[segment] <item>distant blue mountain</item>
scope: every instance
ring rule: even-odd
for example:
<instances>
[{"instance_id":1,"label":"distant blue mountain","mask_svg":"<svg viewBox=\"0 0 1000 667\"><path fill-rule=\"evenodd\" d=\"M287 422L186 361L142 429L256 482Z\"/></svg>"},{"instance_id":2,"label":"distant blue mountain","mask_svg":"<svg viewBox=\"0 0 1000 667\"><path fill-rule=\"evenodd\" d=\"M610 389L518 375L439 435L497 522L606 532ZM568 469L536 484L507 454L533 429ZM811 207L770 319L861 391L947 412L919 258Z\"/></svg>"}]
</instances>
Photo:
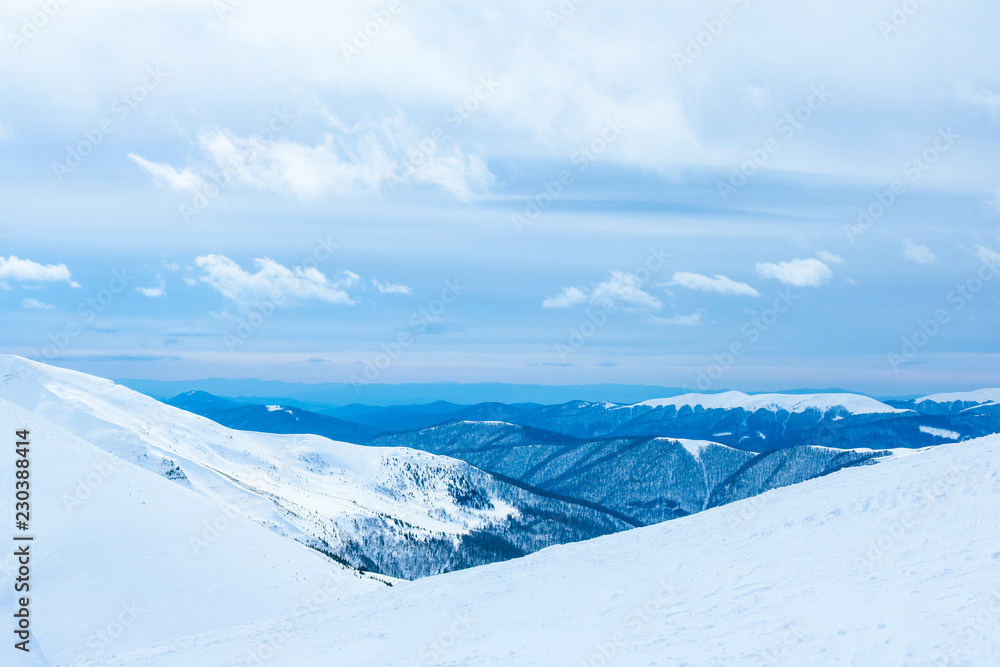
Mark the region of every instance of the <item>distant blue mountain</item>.
<instances>
[{"instance_id":1,"label":"distant blue mountain","mask_svg":"<svg viewBox=\"0 0 1000 667\"><path fill-rule=\"evenodd\" d=\"M167 403L213 420L227 427L241 430L289 434L315 434L334 440L355 443L360 443L376 435L380 431L361 424L281 404L242 404L199 391L190 391L170 399Z\"/></svg>"},{"instance_id":2,"label":"distant blue mountain","mask_svg":"<svg viewBox=\"0 0 1000 667\"><path fill-rule=\"evenodd\" d=\"M117 383L157 399L162 400L193 390L201 391L246 403L293 402L301 407L365 405L378 406L430 404L440 401L469 405L485 402L557 404L575 400L601 401L606 400L629 403L685 393L685 389L659 386L606 384L553 386L547 385L493 383L415 383L406 384L292 383L251 379L206 379L190 381L167 381L136 379L118 379Z\"/></svg>"}]
</instances>

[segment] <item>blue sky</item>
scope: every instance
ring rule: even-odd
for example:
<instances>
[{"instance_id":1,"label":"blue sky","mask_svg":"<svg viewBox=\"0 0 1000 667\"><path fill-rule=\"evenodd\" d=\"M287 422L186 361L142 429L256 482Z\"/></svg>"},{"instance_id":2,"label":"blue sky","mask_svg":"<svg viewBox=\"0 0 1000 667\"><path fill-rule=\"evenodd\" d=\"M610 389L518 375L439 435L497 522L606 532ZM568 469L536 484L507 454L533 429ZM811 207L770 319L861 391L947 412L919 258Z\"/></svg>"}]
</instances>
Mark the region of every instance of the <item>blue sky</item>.
<instances>
[{"instance_id":1,"label":"blue sky","mask_svg":"<svg viewBox=\"0 0 1000 667\"><path fill-rule=\"evenodd\" d=\"M177 379L214 376L338 382L499 381L553 384L612 382L758 390L813 386L895 394L997 385L1000 284L993 270L1000 253L1000 170L996 161L1000 100L995 3L722 1L678 4L359 2L346 7L302 0L276 5L252 0L59 3L15 0L0 10L0 314L4 323L0 349L105 376Z\"/></svg>"}]
</instances>

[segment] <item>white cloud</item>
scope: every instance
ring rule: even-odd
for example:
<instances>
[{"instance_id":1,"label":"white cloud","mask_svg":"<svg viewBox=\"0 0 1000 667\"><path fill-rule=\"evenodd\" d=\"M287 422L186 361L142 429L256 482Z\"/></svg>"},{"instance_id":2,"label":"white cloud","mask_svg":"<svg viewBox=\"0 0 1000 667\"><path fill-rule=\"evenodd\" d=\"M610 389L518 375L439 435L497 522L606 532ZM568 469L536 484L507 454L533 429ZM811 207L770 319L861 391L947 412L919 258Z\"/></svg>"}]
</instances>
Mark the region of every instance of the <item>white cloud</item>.
<instances>
[{"instance_id":1,"label":"white cloud","mask_svg":"<svg viewBox=\"0 0 1000 667\"><path fill-rule=\"evenodd\" d=\"M559 295L545 299L542 303L542 308L568 308L586 302L588 298L587 294L579 288L573 287L565 288Z\"/></svg>"},{"instance_id":2,"label":"white cloud","mask_svg":"<svg viewBox=\"0 0 1000 667\"><path fill-rule=\"evenodd\" d=\"M165 185L178 192L194 192L205 186L205 181L189 169L178 170L168 163L155 163L135 154L129 153L128 157L138 165L156 182Z\"/></svg>"},{"instance_id":3,"label":"white cloud","mask_svg":"<svg viewBox=\"0 0 1000 667\"><path fill-rule=\"evenodd\" d=\"M257 270L254 274L244 270L235 262L223 255L207 255L196 258L195 263L203 272L201 280L215 289L226 298L241 306L246 306L261 301L268 301L279 307L314 300L332 304L354 304L346 290L359 282L359 276L349 271L341 271L331 280L315 267L305 268L300 267L288 268L268 258L259 258L252 260Z\"/></svg>"},{"instance_id":4,"label":"white cloud","mask_svg":"<svg viewBox=\"0 0 1000 667\"><path fill-rule=\"evenodd\" d=\"M590 294L590 301L596 305L609 307L618 305L622 303L655 310L659 310L662 305L659 300L641 289L641 282L634 274L612 270L611 276L608 280L597 285Z\"/></svg>"},{"instance_id":5,"label":"white cloud","mask_svg":"<svg viewBox=\"0 0 1000 667\"><path fill-rule=\"evenodd\" d=\"M725 295L760 296L759 292L746 283L735 281L723 275L717 275L710 277L696 273L682 272L675 272L672 277L671 285L677 285L698 291L714 292Z\"/></svg>"},{"instance_id":6,"label":"white cloud","mask_svg":"<svg viewBox=\"0 0 1000 667\"><path fill-rule=\"evenodd\" d=\"M928 247L917 244L911 239L908 238L904 240L904 254L905 258L916 263L925 264L933 263L936 259L935 255Z\"/></svg>"},{"instance_id":7,"label":"white cloud","mask_svg":"<svg viewBox=\"0 0 1000 667\"><path fill-rule=\"evenodd\" d=\"M542 303L542 308L567 308L587 302L605 308L614 308L624 305L657 310L662 307L661 301L655 297L641 289L642 283L634 274L618 271L612 271L609 279L596 285L592 289L583 287L568 287L556 296L545 299Z\"/></svg>"},{"instance_id":8,"label":"white cloud","mask_svg":"<svg viewBox=\"0 0 1000 667\"><path fill-rule=\"evenodd\" d=\"M55 306L48 304L32 298L27 298L22 300L20 305L22 309L37 310L50 310L55 308Z\"/></svg>"},{"instance_id":9,"label":"white cloud","mask_svg":"<svg viewBox=\"0 0 1000 667\"><path fill-rule=\"evenodd\" d=\"M757 263L756 268L757 274L762 278L769 278L776 279L785 284L800 287L816 287L828 282L833 275L832 270L820 260L812 258L806 259L794 259L787 262L771 263Z\"/></svg>"},{"instance_id":10,"label":"white cloud","mask_svg":"<svg viewBox=\"0 0 1000 667\"><path fill-rule=\"evenodd\" d=\"M667 318L651 317L647 319L650 323L677 326L699 326L703 324L700 313L696 312L688 315L679 315Z\"/></svg>"},{"instance_id":11,"label":"white cloud","mask_svg":"<svg viewBox=\"0 0 1000 667\"><path fill-rule=\"evenodd\" d=\"M962 81L955 85L953 92L955 98L971 105L987 109L995 120L1000 115L1000 94L991 91L985 88L978 87L970 81Z\"/></svg>"},{"instance_id":12,"label":"white cloud","mask_svg":"<svg viewBox=\"0 0 1000 667\"><path fill-rule=\"evenodd\" d=\"M999 268L1000 268L1000 254L989 247L976 244L976 250L975 254L978 260L983 263Z\"/></svg>"},{"instance_id":13,"label":"white cloud","mask_svg":"<svg viewBox=\"0 0 1000 667\"><path fill-rule=\"evenodd\" d=\"M7 258L0 257L0 281L8 279L20 282L67 282L72 287L81 287L78 283L72 280L71 273L65 264L51 265L44 265L12 255Z\"/></svg>"},{"instance_id":14,"label":"white cloud","mask_svg":"<svg viewBox=\"0 0 1000 667\"><path fill-rule=\"evenodd\" d=\"M386 282L381 282L373 278L372 282L379 292L385 294L400 294L407 295L412 294L412 288L408 286L400 284L394 284Z\"/></svg>"},{"instance_id":15,"label":"white cloud","mask_svg":"<svg viewBox=\"0 0 1000 667\"><path fill-rule=\"evenodd\" d=\"M815 254L820 260L828 264L833 263L839 264L840 263L845 263L845 260L840 256L833 254L826 250L820 250Z\"/></svg>"},{"instance_id":16,"label":"white cloud","mask_svg":"<svg viewBox=\"0 0 1000 667\"><path fill-rule=\"evenodd\" d=\"M159 282L157 287L136 287L134 291L150 298L156 298L166 296L165 284L163 280L158 277Z\"/></svg>"},{"instance_id":17,"label":"white cloud","mask_svg":"<svg viewBox=\"0 0 1000 667\"><path fill-rule=\"evenodd\" d=\"M459 201L469 201L476 192L485 190L494 179L484 159L464 152L457 142L444 136L435 141L398 115L379 121L346 126L331 118L327 119L333 127L313 143L299 143L283 137L266 141L255 135L241 136L224 128L203 132L197 140L204 159L195 166L197 172L187 169L180 171L168 164L151 162L134 154L128 155L157 181L166 183L177 191L196 190L204 186L211 175L225 174L235 185L292 195L304 200L325 196L352 196L377 192L386 187L393 188L400 184L430 185L440 188Z\"/></svg>"}]
</instances>

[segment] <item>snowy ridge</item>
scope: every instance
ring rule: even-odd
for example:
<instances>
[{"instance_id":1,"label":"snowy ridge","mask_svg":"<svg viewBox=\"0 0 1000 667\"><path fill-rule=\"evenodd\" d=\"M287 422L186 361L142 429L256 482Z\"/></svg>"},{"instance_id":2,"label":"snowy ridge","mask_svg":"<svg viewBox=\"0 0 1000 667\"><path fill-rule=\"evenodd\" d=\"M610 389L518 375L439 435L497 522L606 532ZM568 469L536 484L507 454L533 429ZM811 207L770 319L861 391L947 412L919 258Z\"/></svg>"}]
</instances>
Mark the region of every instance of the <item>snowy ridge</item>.
<instances>
[{"instance_id":1,"label":"snowy ridge","mask_svg":"<svg viewBox=\"0 0 1000 667\"><path fill-rule=\"evenodd\" d=\"M673 407L678 409L685 407L706 409L741 409L751 412L766 410L774 412L784 411L792 413L799 413L814 409L823 413L836 409L841 409L851 414L888 414L910 412L894 408L869 397L853 394L760 394L750 395L735 390L716 394L688 394L670 398L649 400L628 407L644 406L654 408Z\"/></svg>"},{"instance_id":2,"label":"snowy ridge","mask_svg":"<svg viewBox=\"0 0 1000 667\"><path fill-rule=\"evenodd\" d=\"M978 404L995 403L1000 402L1000 388L985 388L967 392L957 392L933 394L916 399L915 403L929 402L940 403L946 403L965 402Z\"/></svg>"},{"instance_id":3,"label":"snowy ridge","mask_svg":"<svg viewBox=\"0 0 1000 667\"><path fill-rule=\"evenodd\" d=\"M466 667L541 665L854 665L860 667L939 664L981 666L1000 664L1000 532L1000 435L942 446L887 461L874 468L856 468L674 521L580 543L550 548L518 560L427 578L405 586L328 605L300 619L275 650L275 665L328 666L332 655L344 666L461 665ZM236 665L283 621L276 620L152 646L100 663L108 666L157 667L184 664Z\"/></svg>"},{"instance_id":4,"label":"snowy ridge","mask_svg":"<svg viewBox=\"0 0 1000 667\"><path fill-rule=\"evenodd\" d=\"M158 402L107 380L10 356L0 357L0 397L74 433L119 460L139 466L201 496L229 504L237 497L241 515L275 532L368 570L408 579L484 562L491 552L468 540L473 535L505 539L529 551L552 543L550 532L562 529L557 519L565 517L570 525L588 527L590 531L565 537L579 539L624 528L624 524L586 510L569 517L557 501L536 501L531 493L502 483L462 461L406 448L374 448L332 441L315 435L281 435L231 430L209 420ZM534 522L529 530L521 532L510 527L521 519L521 508L537 507L558 518Z\"/></svg>"}]
</instances>

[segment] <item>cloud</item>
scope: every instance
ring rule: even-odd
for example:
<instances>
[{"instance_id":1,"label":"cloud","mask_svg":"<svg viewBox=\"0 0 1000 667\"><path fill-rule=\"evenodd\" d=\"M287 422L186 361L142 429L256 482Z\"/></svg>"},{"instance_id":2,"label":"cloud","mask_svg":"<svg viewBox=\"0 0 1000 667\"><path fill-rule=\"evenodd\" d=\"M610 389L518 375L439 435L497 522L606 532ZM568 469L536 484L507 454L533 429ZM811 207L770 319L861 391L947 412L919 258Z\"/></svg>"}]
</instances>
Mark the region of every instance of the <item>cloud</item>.
<instances>
[{"instance_id":1,"label":"cloud","mask_svg":"<svg viewBox=\"0 0 1000 667\"><path fill-rule=\"evenodd\" d=\"M667 318L653 317L648 318L647 321L651 323L657 324L679 326L699 326L703 324L700 313L696 312L688 315L679 315Z\"/></svg>"},{"instance_id":2,"label":"cloud","mask_svg":"<svg viewBox=\"0 0 1000 667\"><path fill-rule=\"evenodd\" d=\"M977 244L975 245L976 250L975 254L978 260L983 263L995 267L1000 268L1000 254L989 247Z\"/></svg>"},{"instance_id":3,"label":"cloud","mask_svg":"<svg viewBox=\"0 0 1000 667\"><path fill-rule=\"evenodd\" d=\"M785 284L798 287L817 287L829 281L833 275L832 270L820 260L812 258L806 259L794 259L787 262L771 263L757 263L756 268L757 274L762 278L776 279Z\"/></svg>"},{"instance_id":4,"label":"cloud","mask_svg":"<svg viewBox=\"0 0 1000 667\"><path fill-rule=\"evenodd\" d=\"M845 260L841 257L830 252L826 250L820 250L815 254L820 260L828 264L833 263L839 264L840 263L845 263Z\"/></svg>"},{"instance_id":5,"label":"cloud","mask_svg":"<svg viewBox=\"0 0 1000 667\"><path fill-rule=\"evenodd\" d=\"M207 183L207 178L222 173L235 185L286 194L307 200L329 195L339 197L368 194L403 184L431 185L440 188L459 201L469 201L475 193L486 189L494 180L485 160L462 150L456 141L447 137L431 138L398 114L381 120L347 126L332 118L327 118L332 127L311 143L300 143L287 138L279 138L266 141L255 135L241 135L225 129L205 130L197 140L203 157L195 166L197 173L188 169L180 171L166 163L155 163L133 154L128 155L157 181L166 183L178 191L196 191Z\"/></svg>"},{"instance_id":6,"label":"cloud","mask_svg":"<svg viewBox=\"0 0 1000 667\"><path fill-rule=\"evenodd\" d=\"M81 286L72 279L71 273L65 264L51 265L44 265L12 255L7 258L0 257L0 283L7 279L19 282L67 282L72 287L77 288Z\"/></svg>"},{"instance_id":7,"label":"cloud","mask_svg":"<svg viewBox=\"0 0 1000 667\"><path fill-rule=\"evenodd\" d=\"M953 94L956 99L971 105L987 109L995 120L1000 114L1000 94L991 91L985 88L978 87L970 81L963 81L956 84L953 90Z\"/></svg>"},{"instance_id":8,"label":"cloud","mask_svg":"<svg viewBox=\"0 0 1000 667\"><path fill-rule=\"evenodd\" d=\"M247 306L259 301L268 301L277 306L286 306L309 301L319 301L331 304L353 305L353 301L346 290L359 282L359 276L349 271L341 271L332 280L314 267L306 268L299 267L289 268L267 258L254 258L253 263L257 270L253 273L243 270L236 262L222 255L206 255L196 258L195 263L203 272L200 280L211 286L226 298L241 306Z\"/></svg>"},{"instance_id":9,"label":"cloud","mask_svg":"<svg viewBox=\"0 0 1000 667\"><path fill-rule=\"evenodd\" d=\"M710 277L696 273L682 272L675 272L672 277L671 285L678 285L690 289L698 291L714 292L725 295L739 295L759 297L759 292L746 283L735 281L723 275L717 275Z\"/></svg>"},{"instance_id":10,"label":"cloud","mask_svg":"<svg viewBox=\"0 0 1000 667\"><path fill-rule=\"evenodd\" d=\"M574 287L565 288L559 295L545 299L542 303L542 308L568 308L578 304L585 303L588 298L587 294L579 288Z\"/></svg>"},{"instance_id":11,"label":"cloud","mask_svg":"<svg viewBox=\"0 0 1000 667\"><path fill-rule=\"evenodd\" d=\"M661 308L662 304L659 300L641 289L641 282L634 274L612 270L610 279L597 285L591 294L590 299L593 304L610 307L622 303L657 310Z\"/></svg>"},{"instance_id":12,"label":"cloud","mask_svg":"<svg viewBox=\"0 0 1000 667\"><path fill-rule=\"evenodd\" d=\"M904 254L905 258L916 263L925 264L933 263L936 259L935 255L928 247L917 244L911 239L908 238L904 240Z\"/></svg>"},{"instance_id":13,"label":"cloud","mask_svg":"<svg viewBox=\"0 0 1000 667\"><path fill-rule=\"evenodd\" d=\"M134 291L150 298L156 298L166 296L165 283L158 275L159 283L157 287L136 287Z\"/></svg>"},{"instance_id":14,"label":"cloud","mask_svg":"<svg viewBox=\"0 0 1000 667\"><path fill-rule=\"evenodd\" d=\"M20 305L22 309L37 310L51 310L55 308L55 306L48 304L32 298L27 298L22 300Z\"/></svg>"},{"instance_id":15,"label":"cloud","mask_svg":"<svg viewBox=\"0 0 1000 667\"><path fill-rule=\"evenodd\" d=\"M178 170L168 163L158 163L150 161L138 155L129 153L128 157L138 165L158 184L166 185L177 192L195 192L204 187L205 181L195 173L188 169Z\"/></svg>"},{"instance_id":16,"label":"cloud","mask_svg":"<svg viewBox=\"0 0 1000 667\"><path fill-rule=\"evenodd\" d=\"M542 303L542 308L567 308L587 302L605 308L616 308L623 304L630 306L658 310L663 306L658 299L641 289L642 282L632 273L617 271L612 271L609 279L596 285L592 289L580 287L565 288L559 295L545 299Z\"/></svg>"},{"instance_id":17,"label":"cloud","mask_svg":"<svg viewBox=\"0 0 1000 667\"><path fill-rule=\"evenodd\" d=\"M372 282L381 294L400 294L407 295L412 294L412 288L408 286L400 284L393 284L385 282L381 282L373 278Z\"/></svg>"}]
</instances>

